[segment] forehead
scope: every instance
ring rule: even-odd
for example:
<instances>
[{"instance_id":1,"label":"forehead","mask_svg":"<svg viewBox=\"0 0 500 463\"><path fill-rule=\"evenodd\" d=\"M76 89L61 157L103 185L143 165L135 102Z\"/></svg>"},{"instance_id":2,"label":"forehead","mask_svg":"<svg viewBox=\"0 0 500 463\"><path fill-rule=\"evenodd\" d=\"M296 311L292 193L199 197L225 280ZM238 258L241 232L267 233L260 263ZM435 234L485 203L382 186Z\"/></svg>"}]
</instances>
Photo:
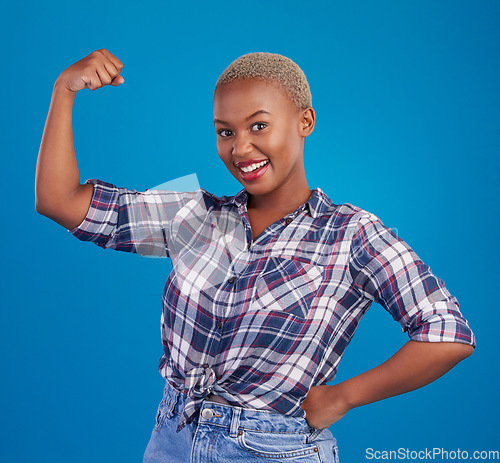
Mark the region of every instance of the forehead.
<instances>
[{"instance_id":1,"label":"forehead","mask_svg":"<svg viewBox=\"0 0 500 463\"><path fill-rule=\"evenodd\" d=\"M222 85L215 91L213 103L213 110L215 119L223 120L245 118L257 111L265 110L273 114L286 112L296 114L297 110L294 104L280 84L269 81L253 79L244 79Z\"/></svg>"}]
</instances>

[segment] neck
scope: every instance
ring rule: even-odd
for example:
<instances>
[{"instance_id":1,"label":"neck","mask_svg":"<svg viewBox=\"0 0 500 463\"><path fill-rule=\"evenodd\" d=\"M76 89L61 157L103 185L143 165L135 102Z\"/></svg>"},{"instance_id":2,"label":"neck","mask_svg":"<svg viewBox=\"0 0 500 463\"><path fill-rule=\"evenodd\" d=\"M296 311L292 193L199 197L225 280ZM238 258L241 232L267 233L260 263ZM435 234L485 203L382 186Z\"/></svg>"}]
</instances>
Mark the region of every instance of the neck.
<instances>
[{"instance_id":1,"label":"neck","mask_svg":"<svg viewBox=\"0 0 500 463\"><path fill-rule=\"evenodd\" d=\"M267 194L259 195L249 195L248 208L257 212L281 214L283 216L292 212L307 201L312 193L308 185L304 174L300 182L290 182L292 185L284 185L280 188Z\"/></svg>"}]
</instances>

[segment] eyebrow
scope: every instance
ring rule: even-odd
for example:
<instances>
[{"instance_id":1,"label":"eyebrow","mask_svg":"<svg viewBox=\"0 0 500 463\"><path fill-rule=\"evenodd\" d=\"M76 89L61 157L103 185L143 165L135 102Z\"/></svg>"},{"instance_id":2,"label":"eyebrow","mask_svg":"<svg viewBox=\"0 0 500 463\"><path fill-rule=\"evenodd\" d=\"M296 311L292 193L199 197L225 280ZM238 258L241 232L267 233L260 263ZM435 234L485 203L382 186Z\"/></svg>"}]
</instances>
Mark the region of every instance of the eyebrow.
<instances>
[{"instance_id":1,"label":"eyebrow","mask_svg":"<svg viewBox=\"0 0 500 463\"><path fill-rule=\"evenodd\" d=\"M272 114L265 110L258 110L249 116L244 120L248 121L251 120L251 119L260 114L268 114L268 115ZM217 119L214 119L214 123L218 123L228 125L230 124L228 122Z\"/></svg>"}]
</instances>

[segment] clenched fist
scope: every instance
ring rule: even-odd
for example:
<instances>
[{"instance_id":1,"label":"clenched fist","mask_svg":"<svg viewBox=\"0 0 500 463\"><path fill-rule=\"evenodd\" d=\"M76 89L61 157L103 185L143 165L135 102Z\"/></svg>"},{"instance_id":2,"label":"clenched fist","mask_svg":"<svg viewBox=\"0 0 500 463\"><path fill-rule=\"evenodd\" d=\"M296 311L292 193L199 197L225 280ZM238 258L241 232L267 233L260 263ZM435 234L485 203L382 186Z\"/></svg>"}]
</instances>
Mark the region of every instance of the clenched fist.
<instances>
[{"instance_id":1,"label":"clenched fist","mask_svg":"<svg viewBox=\"0 0 500 463\"><path fill-rule=\"evenodd\" d=\"M118 86L124 82L124 78L120 75L123 65L120 60L113 55L106 49L101 49L93 52L87 56L73 64L63 71L58 78L58 83L63 84L68 91L75 93L82 89L87 88L91 90L95 90L106 85Z\"/></svg>"}]
</instances>

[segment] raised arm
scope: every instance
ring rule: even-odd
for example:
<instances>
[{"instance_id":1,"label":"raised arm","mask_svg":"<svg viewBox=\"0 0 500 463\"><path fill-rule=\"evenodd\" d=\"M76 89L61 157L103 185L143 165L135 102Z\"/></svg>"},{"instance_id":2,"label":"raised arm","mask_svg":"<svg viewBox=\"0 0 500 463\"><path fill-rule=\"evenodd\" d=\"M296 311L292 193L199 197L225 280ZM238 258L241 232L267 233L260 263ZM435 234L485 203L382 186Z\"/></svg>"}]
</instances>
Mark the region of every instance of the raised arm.
<instances>
[{"instance_id":1,"label":"raised arm","mask_svg":"<svg viewBox=\"0 0 500 463\"><path fill-rule=\"evenodd\" d=\"M39 213L48 217L68 229L78 226L86 216L92 196L93 184L80 184L79 173L73 140L72 121L72 108L77 91L86 88L95 90L106 85L118 86L125 81L120 74L123 66L119 59L106 50L102 49L94 52L64 70L55 82L49 110L43 134L37 162L35 185L35 208Z\"/></svg>"}]
</instances>

